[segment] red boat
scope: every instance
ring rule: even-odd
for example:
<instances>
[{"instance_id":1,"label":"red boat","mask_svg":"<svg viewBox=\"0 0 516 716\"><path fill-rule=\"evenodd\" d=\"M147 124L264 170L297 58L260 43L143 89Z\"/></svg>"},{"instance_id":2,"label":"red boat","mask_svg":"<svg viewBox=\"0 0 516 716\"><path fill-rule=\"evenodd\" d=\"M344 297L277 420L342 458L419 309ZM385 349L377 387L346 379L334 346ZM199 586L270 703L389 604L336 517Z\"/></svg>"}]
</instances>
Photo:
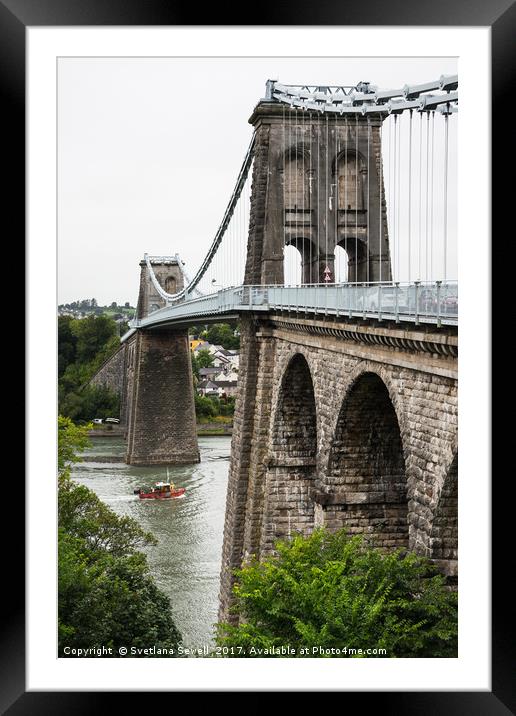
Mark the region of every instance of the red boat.
<instances>
[{"instance_id":1,"label":"red boat","mask_svg":"<svg viewBox=\"0 0 516 716\"><path fill-rule=\"evenodd\" d=\"M181 497L185 492L185 488L176 487L173 483L157 482L154 487L151 488L149 492L146 492L140 488L138 488L133 492L138 495L140 499L169 499Z\"/></svg>"}]
</instances>

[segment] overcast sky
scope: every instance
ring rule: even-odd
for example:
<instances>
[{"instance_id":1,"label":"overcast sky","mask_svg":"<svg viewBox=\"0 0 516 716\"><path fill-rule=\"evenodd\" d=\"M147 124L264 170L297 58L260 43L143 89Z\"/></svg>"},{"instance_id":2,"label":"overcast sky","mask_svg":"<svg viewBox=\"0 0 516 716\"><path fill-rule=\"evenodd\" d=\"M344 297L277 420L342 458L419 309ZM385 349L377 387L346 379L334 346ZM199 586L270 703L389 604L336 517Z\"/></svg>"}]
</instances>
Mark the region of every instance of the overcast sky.
<instances>
[{"instance_id":1,"label":"overcast sky","mask_svg":"<svg viewBox=\"0 0 516 716\"><path fill-rule=\"evenodd\" d=\"M272 78L288 84L352 85L365 80L384 89L419 83L457 72L457 58L133 58L60 58L58 66L58 229L59 303L94 297L102 304L129 301L134 305L138 294L139 262L144 254L180 254L192 276L211 243L230 196L252 134L248 119L256 103L264 96L266 79Z\"/></svg>"}]
</instances>

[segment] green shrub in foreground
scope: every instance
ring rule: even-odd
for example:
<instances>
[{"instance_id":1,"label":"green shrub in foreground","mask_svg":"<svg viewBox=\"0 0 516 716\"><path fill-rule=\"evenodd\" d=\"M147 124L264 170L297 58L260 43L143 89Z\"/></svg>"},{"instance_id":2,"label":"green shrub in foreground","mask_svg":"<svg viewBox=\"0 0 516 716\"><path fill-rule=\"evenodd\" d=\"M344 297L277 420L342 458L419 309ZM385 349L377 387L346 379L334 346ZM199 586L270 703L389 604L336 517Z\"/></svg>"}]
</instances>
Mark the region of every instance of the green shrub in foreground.
<instances>
[{"instance_id":1,"label":"green shrub in foreground","mask_svg":"<svg viewBox=\"0 0 516 716\"><path fill-rule=\"evenodd\" d=\"M233 656L259 656L272 647L290 646L296 650L295 656L312 656L311 647L361 649L386 649L386 654L377 654L381 657L457 657L457 595L446 588L444 577L437 573L429 561L400 550L388 553L367 546L360 536L348 537L344 530L332 534L319 528L308 538L297 536L289 542L279 542L276 546L278 555L261 562L254 561L236 572L237 580L234 589L236 600L234 611L241 618L238 626L222 623L217 625L217 644L221 647L234 647ZM301 647L308 647L309 653L299 654ZM244 652L237 654L239 646Z\"/></svg>"}]
</instances>

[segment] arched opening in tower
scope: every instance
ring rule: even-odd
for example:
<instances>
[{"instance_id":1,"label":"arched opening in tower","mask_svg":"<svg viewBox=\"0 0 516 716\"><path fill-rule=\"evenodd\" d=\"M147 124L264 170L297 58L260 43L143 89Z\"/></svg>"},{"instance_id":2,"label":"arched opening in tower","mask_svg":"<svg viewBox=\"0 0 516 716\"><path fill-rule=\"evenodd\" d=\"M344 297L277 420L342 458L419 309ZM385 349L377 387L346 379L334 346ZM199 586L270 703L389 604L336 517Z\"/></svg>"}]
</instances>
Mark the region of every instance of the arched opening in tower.
<instances>
[{"instance_id":1,"label":"arched opening in tower","mask_svg":"<svg viewBox=\"0 0 516 716\"><path fill-rule=\"evenodd\" d=\"M261 545L261 554L271 553L276 539L289 538L296 533L309 534L313 528L313 504L310 494L315 473L317 442L316 409L314 391L310 370L306 359L300 354L296 354L291 360L283 376L280 387L272 434L272 443L269 455L265 487L265 506Z\"/></svg>"},{"instance_id":2,"label":"arched opening in tower","mask_svg":"<svg viewBox=\"0 0 516 716\"><path fill-rule=\"evenodd\" d=\"M300 285L302 282L302 256L300 250L292 244L284 246L284 286L291 286Z\"/></svg>"},{"instance_id":3,"label":"arched opening in tower","mask_svg":"<svg viewBox=\"0 0 516 716\"><path fill-rule=\"evenodd\" d=\"M330 455L327 481L325 487L329 498L325 507L324 523L331 528L347 527L349 534L365 534L372 545L387 548L408 548L407 490L404 458L399 423L386 386L377 374L366 372L357 379L344 400L339 416Z\"/></svg>"},{"instance_id":4,"label":"arched opening in tower","mask_svg":"<svg viewBox=\"0 0 516 716\"><path fill-rule=\"evenodd\" d=\"M334 252L335 260L334 259L335 275L335 283L343 283L349 281L349 254L341 245L337 245Z\"/></svg>"},{"instance_id":5,"label":"arched opening in tower","mask_svg":"<svg viewBox=\"0 0 516 716\"><path fill-rule=\"evenodd\" d=\"M438 562L445 573L452 581L457 577L458 542L458 522L457 518L458 512L458 454L456 454L445 479L434 514L430 538L430 557Z\"/></svg>"}]
</instances>

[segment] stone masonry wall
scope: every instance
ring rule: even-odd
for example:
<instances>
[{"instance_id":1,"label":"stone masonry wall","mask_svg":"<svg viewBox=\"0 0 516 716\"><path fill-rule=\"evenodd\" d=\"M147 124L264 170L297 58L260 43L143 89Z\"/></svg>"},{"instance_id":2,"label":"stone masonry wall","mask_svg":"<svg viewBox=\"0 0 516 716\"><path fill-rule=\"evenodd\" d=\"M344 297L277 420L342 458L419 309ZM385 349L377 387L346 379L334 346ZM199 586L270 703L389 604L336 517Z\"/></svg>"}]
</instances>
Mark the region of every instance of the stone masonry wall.
<instances>
[{"instance_id":1,"label":"stone masonry wall","mask_svg":"<svg viewBox=\"0 0 516 716\"><path fill-rule=\"evenodd\" d=\"M134 359L134 376L132 380L132 390L126 461L130 464L148 465L153 464L186 464L199 461L193 391L192 372L187 331L164 330L156 332L139 331L136 339Z\"/></svg>"},{"instance_id":2,"label":"stone masonry wall","mask_svg":"<svg viewBox=\"0 0 516 716\"><path fill-rule=\"evenodd\" d=\"M334 117L331 122L324 121L316 112L299 113L290 111L275 103L259 102L250 120L256 129L250 223L245 284L282 284L284 280L284 247L289 244L297 247L301 254L303 275L306 282L323 282L325 267L335 276L334 251L338 244L348 253L350 280L357 281L391 280L390 257L381 149L381 120L377 117L358 117L353 122L343 116ZM357 164L363 208L358 213L340 208L335 193L339 184L337 171L344 161L353 159ZM306 189L298 207L290 195L299 191L298 181ZM289 162L295 158L295 168L289 171Z\"/></svg>"},{"instance_id":3,"label":"stone masonry wall","mask_svg":"<svg viewBox=\"0 0 516 716\"><path fill-rule=\"evenodd\" d=\"M121 397L125 386L125 360L126 344L124 343L118 349L99 369L90 381L90 385L107 387Z\"/></svg>"},{"instance_id":4,"label":"stone masonry wall","mask_svg":"<svg viewBox=\"0 0 516 716\"><path fill-rule=\"evenodd\" d=\"M430 555L439 565L444 572L450 577L457 577L457 566L458 552L457 548L458 540L457 510L458 490L458 461L456 456L444 482L438 502L434 511L431 534L429 542Z\"/></svg>"},{"instance_id":5,"label":"stone masonry wall","mask_svg":"<svg viewBox=\"0 0 516 716\"><path fill-rule=\"evenodd\" d=\"M242 355L244 360L233 433L221 580L220 619L228 618L234 570L252 554L260 557L270 553L275 539L298 531L305 534L321 523L334 530L345 524L353 531L367 533L375 543L390 548L401 546L437 560L456 554L457 513L452 488L442 489L448 476L454 474L452 464L457 451L457 358L445 347L449 338L436 336L444 347L418 351L418 346L433 337L423 330L402 332L403 339L389 347L370 335L367 343L341 337L333 328L317 333L302 322L274 315L268 323L248 320L243 332ZM281 448L281 436L292 441L292 426L303 426L307 446L311 444L310 402L305 383L293 380L289 369L294 358L298 365L305 361L312 381L315 411L316 455L293 456ZM285 399L285 376L293 391ZM290 427L280 428L289 412Z\"/></svg>"},{"instance_id":6,"label":"stone masonry wall","mask_svg":"<svg viewBox=\"0 0 516 716\"><path fill-rule=\"evenodd\" d=\"M234 417L230 464L227 491L222 560L220 596L220 605L221 613L226 614L232 599L233 570L241 566L244 556L244 531L252 534L254 525L253 512L259 512L259 506L245 510L248 497L248 483L250 474L260 471L261 465L260 457L252 451L260 437L259 414L255 417L255 409L258 414L261 401L256 400L259 391L260 379L257 374L259 344L253 320L244 315L240 327L240 358L239 377ZM266 365L263 361L259 363L264 371ZM252 454L254 470L250 470ZM262 437L266 441L267 433Z\"/></svg>"}]
</instances>

